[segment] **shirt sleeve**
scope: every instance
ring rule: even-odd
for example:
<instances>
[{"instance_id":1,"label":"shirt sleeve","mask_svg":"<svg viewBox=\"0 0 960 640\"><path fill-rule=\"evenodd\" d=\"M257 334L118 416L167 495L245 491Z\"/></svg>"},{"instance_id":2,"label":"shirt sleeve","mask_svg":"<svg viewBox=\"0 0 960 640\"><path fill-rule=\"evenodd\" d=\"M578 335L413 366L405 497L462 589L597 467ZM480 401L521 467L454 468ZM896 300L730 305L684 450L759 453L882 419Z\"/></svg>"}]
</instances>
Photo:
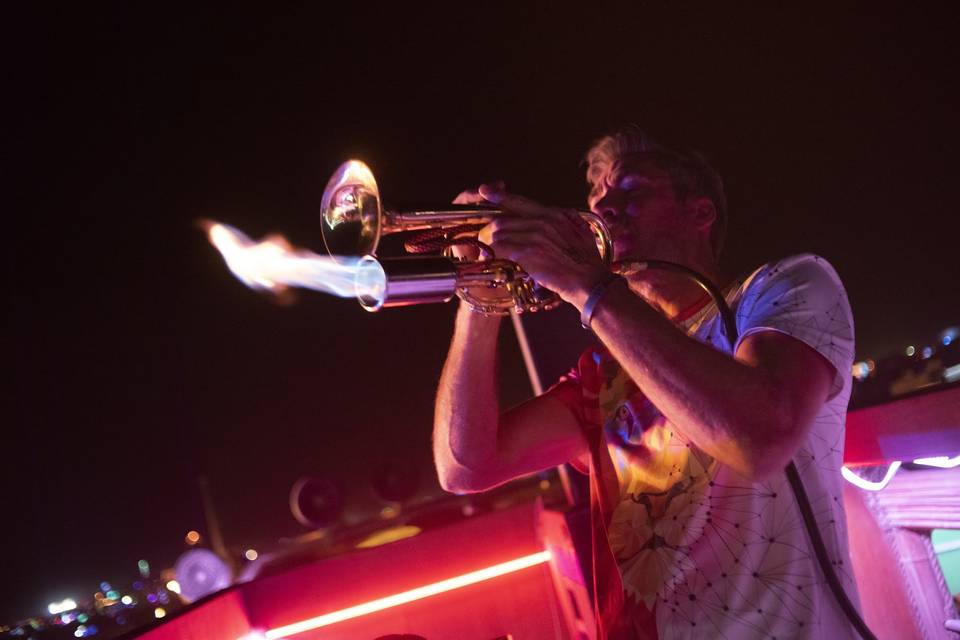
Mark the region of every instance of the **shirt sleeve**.
<instances>
[{"instance_id":1,"label":"shirt sleeve","mask_svg":"<svg viewBox=\"0 0 960 640\"><path fill-rule=\"evenodd\" d=\"M847 295L834 269L824 258L811 254L802 254L764 265L751 276L736 310L738 338L734 353L741 342L751 335L763 331L773 330L789 335L803 342L821 354L834 367L834 378L830 394L830 399L841 391L850 375L854 356L854 324Z\"/></svg>"},{"instance_id":2,"label":"shirt sleeve","mask_svg":"<svg viewBox=\"0 0 960 640\"><path fill-rule=\"evenodd\" d=\"M579 371L575 368L559 378L558 381L546 390L543 395L549 395L558 400L568 408L577 419L582 429L584 425L583 396L580 380Z\"/></svg>"},{"instance_id":3,"label":"shirt sleeve","mask_svg":"<svg viewBox=\"0 0 960 640\"><path fill-rule=\"evenodd\" d=\"M583 391L581 384L581 380L578 368L574 368L559 378L557 382L545 391L543 395L549 395L558 400L568 408L578 421L581 430L585 429L585 415ZM578 471L584 474L589 474L589 467L585 465L578 459L567 461Z\"/></svg>"}]
</instances>

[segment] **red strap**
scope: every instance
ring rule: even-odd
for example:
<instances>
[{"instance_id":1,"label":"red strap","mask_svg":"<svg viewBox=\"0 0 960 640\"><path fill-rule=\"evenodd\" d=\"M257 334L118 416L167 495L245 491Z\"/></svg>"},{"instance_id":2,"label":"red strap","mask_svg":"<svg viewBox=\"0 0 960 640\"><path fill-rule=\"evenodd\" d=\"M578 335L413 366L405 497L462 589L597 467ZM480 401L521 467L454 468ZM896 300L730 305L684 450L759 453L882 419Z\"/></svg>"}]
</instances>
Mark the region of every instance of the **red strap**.
<instances>
[{"instance_id":1,"label":"red strap","mask_svg":"<svg viewBox=\"0 0 960 640\"><path fill-rule=\"evenodd\" d=\"M604 486L603 462L600 449L604 443L600 429L590 429L587 433L591 455L590 474L591 504L592 552L594 588L594 609L597 625L597 640L605 640L615 636L617 628L622 625L622 613L624 602L624 594L622 582L618 567L609 543L607 528L610 514L605 513L604 504L609 504L609 496Z\"/></svg>"},{"instance_id":2,"label":"red strap","mask_svg":"<svg viewBox=\"0 0 960 640\"><path fill-rule=\"evenodd\" d=\"M614 510L620 499L617 474L606 446L597 396L601 387L600 360L607 354L587 353L580 359L581 390L588 392L585 398L590 404L585 413L585 433L590 453L590 473L592 552L594 587L594 610L597 627L597 640L621 640L657 637L654 613L642 605L630 608L628 616L621 574L609 542L608 530Z\"/></svg>"},{"instance_id":3,"label":"red strap","mask_svg":"<svg viewBox=\"0 0 960 640\"><path fill-rule=\"evenodd\" d=\"M681 323L693 316L707 305L711 300L709 294L705 293L702 297L698 298L695 302L679 312L671 320L676 323Z\"/></svg>"}]
</instances>

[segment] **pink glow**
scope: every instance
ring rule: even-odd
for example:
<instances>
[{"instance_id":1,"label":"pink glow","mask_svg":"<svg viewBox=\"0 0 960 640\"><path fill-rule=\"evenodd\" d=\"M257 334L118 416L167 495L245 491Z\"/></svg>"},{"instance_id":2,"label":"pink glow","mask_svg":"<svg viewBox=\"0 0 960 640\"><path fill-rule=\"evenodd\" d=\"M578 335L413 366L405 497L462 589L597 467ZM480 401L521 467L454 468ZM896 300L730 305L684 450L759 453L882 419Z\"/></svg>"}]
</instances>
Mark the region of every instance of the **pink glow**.
<instances>
[{"instance_id":1,"label":"pink glow","mask_svg":"<svg viewBox=\"0 0 960 640\"><path fill-rule=\"evenodd\" d=\"M914 464L918 464L923 465L947 469L954 468L960 465L960 455L952 457L941 456L922 458L913 460Z\"/></svg>"},{"instance_id":2,"label":"pink glow","mask_svg":"<svg viewBox=\"0 0 960 640\"><path fill-rule=\"evenodd\" d=\"M266 631L264 635L270 640L284 638L306 631L326 626L379 611L471 585L547 562L551 556L549 550L536 553L409 590L342 609Z\"/></svg>"}]
</instances>

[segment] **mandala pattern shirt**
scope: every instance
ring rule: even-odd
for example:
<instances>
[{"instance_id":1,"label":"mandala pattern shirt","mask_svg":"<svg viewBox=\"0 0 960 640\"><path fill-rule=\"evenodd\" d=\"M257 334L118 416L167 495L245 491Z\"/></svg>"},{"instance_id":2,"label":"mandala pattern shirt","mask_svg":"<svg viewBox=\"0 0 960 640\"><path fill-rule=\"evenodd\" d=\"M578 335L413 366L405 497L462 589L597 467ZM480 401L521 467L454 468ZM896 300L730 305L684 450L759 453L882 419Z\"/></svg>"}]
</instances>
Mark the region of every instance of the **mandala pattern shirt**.
<instances>
[{"instance_id":1,"label":"mandala pattern shirt","mask_svg":"<svg viewBox=\"0 0 960 640\"><path fill-rule=\"evenodd\" d=\"M599 414L620 493L607 532L623 584L627 615L655 624L658 638L856 638L819 569L793 494L783 472L761 482L751 482L693 445L650 403L617 363L605 351L591 351L581 357L579 369L550 390L579 416ZM854 352L852 315L844 289L834 269L821 257L805 254L764 265L728 290L727 300L735 314L739 343L757 332L774 331L787 334L816 350L834 367L834 378L828 399L814 419L808 437L794 456L833 565L852 600L858 602L848 552L840 470L843 453L845 416L851 388L851 368ZM683 324L691 335L725 352L731 352L716 308L712 303Z\"/></svg>"}]
</instances>

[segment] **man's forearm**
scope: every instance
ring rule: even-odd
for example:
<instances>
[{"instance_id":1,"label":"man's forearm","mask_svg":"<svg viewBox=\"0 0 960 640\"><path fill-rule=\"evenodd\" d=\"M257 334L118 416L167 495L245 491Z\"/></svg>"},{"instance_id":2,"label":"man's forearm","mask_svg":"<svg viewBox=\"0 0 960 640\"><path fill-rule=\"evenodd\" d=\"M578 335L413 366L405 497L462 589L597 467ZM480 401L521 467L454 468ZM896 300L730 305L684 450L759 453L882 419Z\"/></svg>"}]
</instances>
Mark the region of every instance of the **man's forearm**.
<instances>
[{"instance_id":1,"label":"man's forearm","mask_svg":"<svg viewBox=\"0 0 960 640\"><path fill-rule=\"evenodd\" d=\"M624 285L619 284L608 292L594 316L593 326L598 336L651 401L682 433L701 449L748 476L762 476L781 463L780 453L791 450L804 417L796 414L783 384L766 370L732 358L686 335Z\"/></svg>"},{"instance_id":2,"label":"man's forearm","mask_svg":"<svg viewBox=\"0 0 960 640\"><path fill-rule=\"evenodd\" d=\"M497 450L497 431L499 408L496 386L496 357L500 318L483 316L471 311L462 303L457 316L452 344L440 380L436 401L433 440L435 461L441 484L448 488L456 488L458 477L476 471L495 457Z\"/></svg>"}]
</instances>

